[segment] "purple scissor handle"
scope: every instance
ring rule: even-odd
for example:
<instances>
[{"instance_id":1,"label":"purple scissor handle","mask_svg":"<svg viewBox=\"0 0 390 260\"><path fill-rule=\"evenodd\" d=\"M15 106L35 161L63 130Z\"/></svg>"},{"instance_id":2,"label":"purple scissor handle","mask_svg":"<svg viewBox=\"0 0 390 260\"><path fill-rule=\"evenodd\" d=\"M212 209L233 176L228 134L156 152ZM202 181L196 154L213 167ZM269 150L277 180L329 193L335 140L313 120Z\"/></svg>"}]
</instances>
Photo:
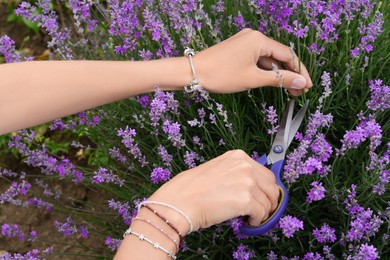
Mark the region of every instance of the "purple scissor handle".
<instances>
[{"instance_id":1,"label":"purple scissor handle","mask_svg":"<svg viewBox=\"0 0 390 260\"><path fill-rule=\"evenodd\" d=\"M308 107L309 100L307 100L305 104L298 112L296 116L292 120L292 116L295 102L291 99L288 103L281 122L270 152L267 157L266 153L256 160L264 166L271 166L271 170L275 175L277 184L278 184L280 191L279 203L275 211L262 223L258 226L250 226L245 223L240 227L240 231L247 235L252 236L263 235L274 227L285 212L288 202L288 192L281 180L281 174L283 170L286 151L291 143L298 129L301 124Z\"/></svg>"}]
</instances>

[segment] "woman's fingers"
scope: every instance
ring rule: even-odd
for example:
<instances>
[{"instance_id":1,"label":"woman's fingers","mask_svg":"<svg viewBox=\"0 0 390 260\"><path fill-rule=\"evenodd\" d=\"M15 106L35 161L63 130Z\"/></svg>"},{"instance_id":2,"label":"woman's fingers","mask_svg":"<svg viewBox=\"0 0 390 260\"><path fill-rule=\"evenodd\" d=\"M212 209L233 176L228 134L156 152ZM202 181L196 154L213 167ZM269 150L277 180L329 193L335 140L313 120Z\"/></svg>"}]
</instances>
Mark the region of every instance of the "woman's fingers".
<instances>
[{"instance_id":1,"label":"woman's fingers","mask_svg":"<svg viewBox=\"0 0 390 260\"><path fill-rule=\"evenodd\" d=\"M280 67L280 63L276 60L272 58L268 57L262 57L258 60L257 65L260 69L269 70L273 70L274 65Z\"/></svg>"},{"instance_id":2,"label":"woman's fingers","mask_svg":"<svg viewBox=\"0 0 390 260\"><path fill-rule=\"evenodd\" d=\"M160 187L152 196L152 200L161 201L175 206L179 208L189 216L193 223L195 230L217 224L231 218L248 215L248 224L256 226L262 223L277 206L279 191L274 174L267 168L258 163L242 150L231 150L201 165L181 173ZM176 224L184 228L188 228L187 223L180 218Z\"/></svg>"},{"instance_id":3,"label":"woman's fingers","mask_svg":"<svg viewBox=\"0 0 390 260\"><path fill-rule=\"evenodd\" d=\"M282 62L286 65L289 70L301 74L306 80L307 85L304 87L310 88L313 84L306 68L302 62L298 58L294 51L293 51L287 46L267 37L265 37L262 48L262 56L270 57L274 59Z\"/></svg>"},{"instance_id":4,"label":"woman's fingers","mask_svg":"<svg viewBox=\"0 0 390 260\"><path fill-rule=\"evenodd\" d=\"M307 80L304 76L294 72L287 70L269 71L256 68L249 74L250 87L268 86L283 87L289 89L301 90L307 88Z\"/></svg>"},{"instance_id":5,"label":"woman's fingers","mask_svg":"<svg viewBox=\"0 0 390 260\"><path fill-rule=\"evenodd\" d=\"M271 202L264 192L260 190L255 190L257 191L252 191L253 201L252 205L250 205L250 210L251 210L248 215L249 217L248 221L249 225L254 226L258 226L269 217L270 212L272 211L271 206Z\"/></svg>"},{"instance_id":6,"label":"woman's fingers","mask_svg":"<svg viewBox=\"0 0 390 260\"><path fill-rule=\"evenodd\" d=\"M253 226L258 226L262 222L267 219L272 209L272 204L266 190L258 187L258 181L256 177L261 176L260 173L251 170L243 173L241 177L236 180L237 186L237 190L234 199L238 204L235 204L237 208L241 209L239 215L244 216L249 216L248 223ZM249 168L250 163L246 162L248 164L244 168ZM268 182L264 177L263 179ZM241 164L244 165L242 161Z\"/></svg>"},{"instance_id":7,"label":"woman's fingers","mask_svg":"<svg viewBox=\"0 0 390 260\"><path fill-rule=\"evenodd\" d=\"M259 203L265 200L258 198L260 198L258 194L262 194L267 200L267 204L269 203L268 211L276 209L278 201L279 193L279 188L276 184L276 178L273 172L266 167L262 165L254 160L243 151L239 150L235 150L227 153L226 152L226 156L232 156L226 158L227 160L226 164L233 162L234 166L240 164L242 167L240 176L236 176L244 181L249 188L248 189L255 198L257 198ZM236 157L237 162L234 162L234 158L231 157ZM251 184L256 184L252 186Z\"/></svg>"},{"instance_id":8,"label":"woman's fingers","mask_svg":"<svg viewBox=\"0 0 390 260\"><path fill-rule=\"evenodd\" d=\"M258 190L263 192L267 198L270 203L269 211L275 210L278 204L278 200L280 192L278 185L276 183L276 178L272 171L257 162L251 158L249 156L249 162L252 166L254 170L254 174L253 178L255 179Z\"/></svg>"}]
</instances>

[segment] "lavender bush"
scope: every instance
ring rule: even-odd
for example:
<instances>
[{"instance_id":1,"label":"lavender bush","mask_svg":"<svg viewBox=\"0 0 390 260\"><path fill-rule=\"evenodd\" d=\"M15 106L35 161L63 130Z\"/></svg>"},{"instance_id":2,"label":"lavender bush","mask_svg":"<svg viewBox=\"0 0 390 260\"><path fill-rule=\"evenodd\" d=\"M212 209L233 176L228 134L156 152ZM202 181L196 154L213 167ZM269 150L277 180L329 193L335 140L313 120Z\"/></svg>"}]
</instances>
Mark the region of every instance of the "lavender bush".
<instances>
[{"instance_id":1,"label":"lavender bush","mask_svg":"<svg viewBox=\"0 0 390 260\"><path fill-rule=\"evenodd\" d=\"M341 259L385 259L390 256L389 242L390 196L390 147L389 26L389 1L349 0L297 0L199 1L195 0L155 1L124 0L92 1L69 0L62 2L73 16L74 24L62 24L50 0L41 0L36 3L22 2L14 13L36 23L50 35L51 59L146 60L181 55L187 45L199 50L215 44L246 27L256 29L294 49L309 71L314 83L313 89L295 100L301 105L310 98L309 113L289 152L283 176L291 195L286 214L272 231L261 237L248 237L238 231L242 221L238 218L188 236L178 257L185 259ZM81 149L90 164L85 167L47 146L43 134L37 134L36 128L26 129L7 136L8 148L18 152L27 165L38 168L43 174L39 177L0 168L0 177L11 185L0 194L0 203L66 212L66 222L56 221L53 225L61 235L74 237L79 245L87 244L90 235L100 236L101 246L85 247L85 253L110 258L120 243L122 233L130 223L138 203L179 172L194 167L231 149L241 149L255 157L268 152L281 113L289 97L280 89L259 89L232 95L218 95L203 93L191 98L180 92L162 92L156 87L156 92L107 105L69 117L56 120L45 126L46 134L56 132L72 136L71 147ZM98 211L92 202L82 203L82 207L63 210L63 201L72 199L60 190L53 191L47 183L51 179L66 181L73 185L84 185L107 196L105 209ZM7 63L34 59L22 56L15 50L14 43L7 35L0 38L0 51ZM35 233L23 233L14 223L4 223L1 234L11 239L50 240ZM57 251L55 246L4 257L40 257ZM33 185L42 192L31 192Z\"/></svg>"}]
</instances>

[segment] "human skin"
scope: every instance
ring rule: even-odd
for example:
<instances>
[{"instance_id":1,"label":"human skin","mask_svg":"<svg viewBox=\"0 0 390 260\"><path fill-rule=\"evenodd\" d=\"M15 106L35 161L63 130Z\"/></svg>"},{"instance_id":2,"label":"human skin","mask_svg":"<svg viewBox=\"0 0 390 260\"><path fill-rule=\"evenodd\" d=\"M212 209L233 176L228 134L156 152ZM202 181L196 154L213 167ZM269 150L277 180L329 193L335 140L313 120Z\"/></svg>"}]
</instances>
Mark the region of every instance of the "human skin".
<instances>
[{"instance_id":1,"label":"human skin","mask_svg":"<svg viewBox=\"0 0 390 260\"><path fill-rule=\"evenodd\" d=\"M0 135L47 122L95 107L137 95L154 91L154 87L158 85L162 90L182 90L184 84L191 81L193 77L188 58L183 56L147 61L43 61L23 62L0 65ZM303 65L299 66L297 57L293 58L296 64L292 64L290 49L256 31L249 29L244 29L230 38L196 54L193 58L198 78L204 89L210 92L223 93L231 93L264 86L279 86L280 82L272 70L272 63L278 64L283 61L290 70L279 70L283 76L283 86L288 89L292 95L297 96L303 91L307 91L312 85L308 72ZM301 79L301 86L293 87L294 78ZM291 72L296 68L302 67L301 74Z\"/></svg>"},{"instance_id":2,"label":"human skin","mask_svg":"<svg viewBox=\"0 0 390 260\"><path fill-rule=\"evenodd\" d=\"M256 226L268 218L270 212L276 209L279 195L279 188L276 183L275 176L270 170L258 163L241 150L232 150L195 168L182 172L159 188L148 200L159 201L175 206L186 214L192 220L194 232L200 228L206 228L229 219L240 216L249 216L248 224ZM159 250L154 250L153 246L140 240L135 236L129 234L123 241L114 259L169 259L165 253ZM169 251L175 252L176 249L174 243L150 225L144 222L133 221L131 225L132 229L159 244ZM160 214L164 216L180 230L182 234L186 234L189 229L188 223L182 216L171 209L156 205L151 205ZM142 207L137 216L147 219L167 232L178 240L178 235L150 211Z\"/></svg>"},{"instance_id":3,"label":"human skin","mask_svg":"<svg viewBox=\"0 0 390 260\"><path fill-rule=\"evenodd\" d=\"M187 57L176 57L150 61L48 61L26 62L0 65L0 135L46 122L92 108L141 94L152 92L157 84L162 90L183 90L183 85L193 79L191 68ZM257 163L240 149L228 152L193 169L182 172L160 187L149 199L168 203L180 209L188 215L194 224L194 230L208 227L237 216L249 216L248 221L250 225L258 225L276 208L279 191L274 175L265 167ZM305 67L288 47L267 37L259 32L249 29L245 29L225 40L194 55L194 62L198 80L206 91L217 93L232 93L265 86L283 86L294 96L298 96L312 87L312 82ZM116 255L115 259L168 259L167 254L132 235L128 235L123 241ZM175 244L148 223L133 220L132 229L154 241L158 241L163 247L175 252ZM180 230L185 235L190 227L182 216L169 208L156 205L155 209ZM142 208L137 215L150 220L178 239L178 235L153 213ZM288 70L278 70L283 77L278 79L272 68L272 63L280 65L282 62ZM294 70L301 68L299 73Z\"/></svg>"}]
</instances>

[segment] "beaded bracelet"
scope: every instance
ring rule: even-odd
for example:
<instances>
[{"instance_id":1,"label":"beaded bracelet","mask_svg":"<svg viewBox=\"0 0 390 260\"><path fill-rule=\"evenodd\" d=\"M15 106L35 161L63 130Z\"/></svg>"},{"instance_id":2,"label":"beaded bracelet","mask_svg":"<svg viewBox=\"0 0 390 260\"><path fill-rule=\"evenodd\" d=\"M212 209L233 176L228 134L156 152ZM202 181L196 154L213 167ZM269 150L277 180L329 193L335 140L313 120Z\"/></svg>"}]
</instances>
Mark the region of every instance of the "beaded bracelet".
<instances>
[{"instance_id":1,"label":"beaded bracelet","mask_svg":"<svg viewBox=\"0 0 390 260\"><path fill-rule=\"evenodd\" d=\"M164 248L160 246L158 242L154 242L149 239L142 234L139 234L135 232L130 228L128 228L125 232L123 236L123 238L130 234L137 236L141 241L146 241L152 245L155 249L159 249L166 253L168 256L175 260L176 258L176 257L172 252L167 250Z\"/></svg>"},{"instance_id":2,"label":"beaded bracelet","mask_svg":"<svg viewBox=\"0 0 390 260\"><path fill-rule=\"evenodd\" d=\"M160 214L154 209L148 205L144 204L142 206L153 212L153 213L161 219L175 231L179 236L180 240L179 244L182 244L183 238L182 233L171 223L165 217Z\"/></svg>"},{"instance_id":3,"label":"beaded bracelet","mask_svg":"<svg viewBox=\"0 0 390 260\"><path fill-rule=\"evenodd\" d=\"M187 234L189 234L193 231L193 227L192 223L190 219L184 212L173 206L169 204L163 202L153 201L147 201L149 200L141 202L138 206L138 211L139 211L142 205L147 204L153 204L163 206L171 209L175 211L184 217L188 223L190 228Z\"/></svg>"},{"instance_id":4,"label":"beaded bracelet","mask_svg":"<svg viewBox=\"0 0 390 260\"><path fill-rule=\"evenodd\" d=\"M192 49L187 47L184 52L184 55L188 57L189 57L189 59L192 71L194 77L193 81L190 82L184 85L184 88L185 92L190 93L201 90L202 88L197 78L196 74L192 57L193 56L195 55L195 51Z\"/></svg>"},{"instance_id":5,"label":"beaded bracelet","mask_svg":"<svg viewBox=\"0 0 390 260\"><path fill-rule=\"evenodd\" d=\"M160 227L151 222L149 219L147 219L140 217L136 217L131 220L133 221L142 221L147 223L154 227L154 228L158 230L162 233L175 244L176 248L176 252L180 251L179 250L179 244L176 239L175 239L166 232Z\"/></svg>"}]
</instances>

